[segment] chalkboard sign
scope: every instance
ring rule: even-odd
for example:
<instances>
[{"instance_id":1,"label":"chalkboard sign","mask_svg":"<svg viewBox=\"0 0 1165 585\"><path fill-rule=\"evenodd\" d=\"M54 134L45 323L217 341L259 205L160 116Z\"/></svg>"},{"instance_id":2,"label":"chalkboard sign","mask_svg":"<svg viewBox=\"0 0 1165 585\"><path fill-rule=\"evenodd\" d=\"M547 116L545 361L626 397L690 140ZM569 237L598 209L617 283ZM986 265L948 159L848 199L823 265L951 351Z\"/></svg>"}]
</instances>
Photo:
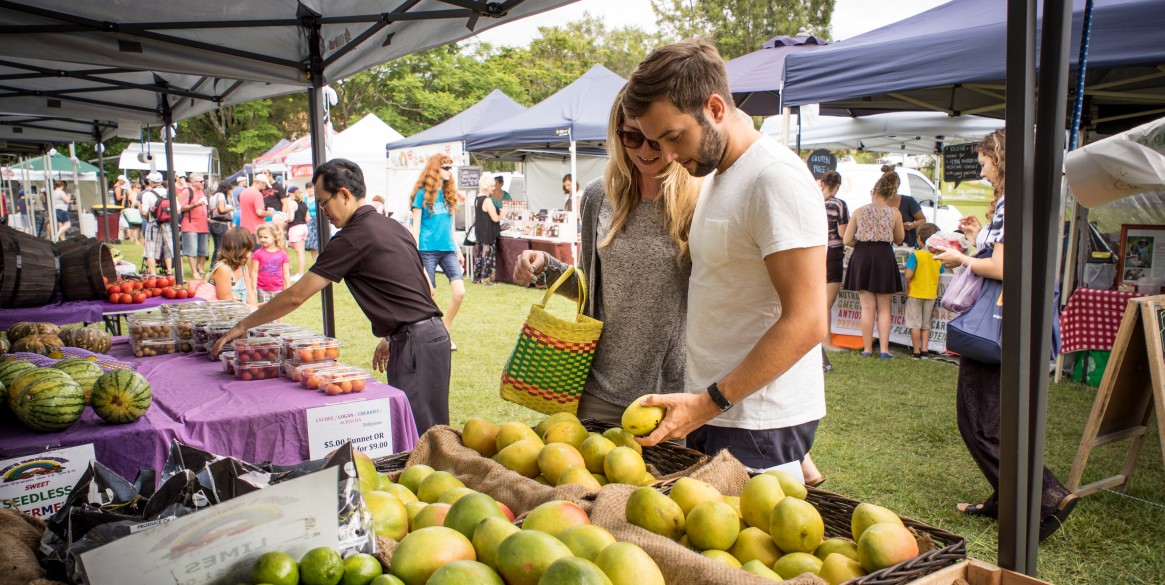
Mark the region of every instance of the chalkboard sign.
<instances>
[{"instance_id":1,"label":"chalkboard sign","mask_svg":"<svg viewBox=\"0 0 1165 585\"><path fill-rule=\"evenodd\" d=\"M477 190L479 182L484 172L481 167L466 166L458 168L458 190Z\"/></svg>"},{"instance_id":2,"label":"chalkboard sign","mask_svg":"<svg viewBox=\"0 0 1165 585\"><path fill-rule=\"evenodd\" d=\"M962 144L946 146L943 149L943 181L952 182L957 186L959 182L970 180L977 180L981 178L981 167L978 161L978 156L975 143Z\"/></svg>"},{"instance_id":3,"label":"chalkboard sign","mask_svg":"<svg viewBox=\"0 0 1165 585\"><path fill-rule=\"evenodd\" d=\"M807 165L814 177L818 179L822 177L827 171L836 170L838 162L837 157L832 153L825 149L819 149L812 152L807 160Z\"/></svg>"}]
</instances>

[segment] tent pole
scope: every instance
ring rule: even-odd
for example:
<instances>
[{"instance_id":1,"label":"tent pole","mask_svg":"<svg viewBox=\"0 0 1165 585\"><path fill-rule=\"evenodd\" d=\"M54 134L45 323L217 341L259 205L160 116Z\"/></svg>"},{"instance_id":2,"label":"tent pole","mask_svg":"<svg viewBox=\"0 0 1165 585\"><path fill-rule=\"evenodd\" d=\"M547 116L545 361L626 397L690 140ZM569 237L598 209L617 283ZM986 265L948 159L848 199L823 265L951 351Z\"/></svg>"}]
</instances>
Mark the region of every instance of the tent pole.
<instances>
[{"instance_id":1,"label":"tent pole","mask_svg":"<svg viewBox=\"0 0 1165 585\"><path fill-rule=\"evenodd\" d=\"M1063 275L1061 287L1060 307L1066 306L1067 300L1075 289L1076 281L1083 268L1082 261L1079 274L1077 270L1077 259L1084 261L1083 246L1078 245L1080 238L1080 228L1087 219L1087 210L1081 207L1073 197L1066 205L1071 214L1066 254L1063 266ZM1072 151L1079 147L1085 90L1085 77L1087 70L1088 52L1094 4L1094 0L1086 0L1078 58L1078 68L1073 100L1073 108L1068 150ZM1060 368L1057 366L1056 381L1060 378ZM1070 215L1066 210L1065 215Z\"/></svg>"},{"instance_id":2,"label":"tent pole","mask_svg":"<svg viewBox=\"0 0 1165 585\"><path fill-rule=\"evenodd\" d=\"M50 232L47 239L54 242L57 242L57 231L58 227L56 222L54 202L52 200L53 185L51 171L51 157L47 153L42 155L42 171L45 184L44 198L45 214L49 224Z\"/></svg>"},{"instance_id":3,"label":"tent pole","mask_svg":"<svg viewBox=\"0 0 1165 585\"><path fill-rule=\"evenodd\" d=\"M107 179L104 168L104 151L105 149L101 132L99 125L95 121L94 126L94 137L98 159L98 179L102 205L107 215L109 212L108 192L107 185ZM109 242L111 238L107 230L105 230L105 241ZM120 226L120 211L119 213L119 224ZM112 239L117 239L118 235ZM105 221L103 217L101 221Z\"/></svg>"},{"instance_id":4,"label":"tent pole","mask_svg":"<svg viewBox=\"0 0 1165 585\"><path fill-rule=\"evenodd\" d=\"M184 273L180 259L181 255L180 215L175 182L176 173L173 150L173 123L171 110L167 98L164 94L160 94L162 105L163 132L167 171L167 196L170 200L171 212L170 226L172 237L171 262L174 275L178 285L184 284Z\"/></svg>"},{"instance_id":5,"label":"tent pole","mask_svg":"<svg viewBox=\"0 0 1165 585\"><path fill-rule=\"evenodd\" d=\"M73 202L77 208L78 221L77 228L80 232L80 225L82 214L82 210L80 203L81 191L76 154L75 142L70 142L69 146L70 152L70 160L72 168L72 174L74 193Z\"/></svg>"},{"instance_id":6,"label":"tent pole","mask_svg":"<svg viewBox=\"0 0 1165 585\"><path fill-rule=\"evenodd\" d=\"M1022 0L1008 0L1006 34L1006 166L1012 170L1005 178L1008 211L1005 215L1004 282L1003 300L1005 314L1019 317L1002 320L1002 336L1020 350L1010 350L1002 355L1000 386L1000 446L998 538L998 562L1001 567L1025 574L1034 574L1034 559L1029 557L1034 547L1031 498L1030 385L1032 332L1026 320L1031 313L1032 275L1030 271L1034 246L1047 244L1034 241L1032 198L1033 171L1029 156L1033 151L1036 15L1035 4Z\"/></svg>"},{"instance_id":7,"label":"tent pole","mask_svg":"<svg viewBox=\"0 0 1165 585\"><path fill-rule=\"evenodd\" d=\"M797 106L797 126L796 149L796 154L800 155L801 148L802 128L803 119L802 115L801 106Z\"/></svg>"},{"instance_id":8,"label":"tent pole","mask_svg":"<svg viewBox=\"0 0 1165 585\"><path fill-rule=\"evenodd\" d=\"M308 99L313 171L327 160L325 147L326 135L325 106L322 47L321 25L317 17L307 22L309 42L309 74L312 85L308 92ZM335 337L335 313L333 293L333 287L330 283L320 291L321 315L324 335L331 337ZM324 213L317 211L318 253L322 255L330 238L330 224Z\"/></svg>"},{"instance_id":9,"label":"tent pole","mask_svg":"<svg viewBox=\"0 0 1165 585\"><path fill-rule=\"evenodd\" d=\"M25 211L22 215L22 226L24 232L30 235L36 237L35 218L35 212L31 198L31 187L28 169L29 163L27 158L19 164L21 164L23 197L25 204Z\"/></svg>"},{"instance_id":10,"label":"tent pole","mask_svg":"<svg viewBox=\"0 0 1165 585\"><path fill-rule=\"evenodd\" d=\"M572 212L567 216L572 223L571 229L567 232L575 234L571 241L571 251L576 265L579 263L577 245L579 238L577 231L577 227L578 223L577 219L581 214L577 193L576 185L578 184L577 165L577 144L573 137L572 132L570 146L571 182L571 208Z\"/></svg>"}]
</instances>

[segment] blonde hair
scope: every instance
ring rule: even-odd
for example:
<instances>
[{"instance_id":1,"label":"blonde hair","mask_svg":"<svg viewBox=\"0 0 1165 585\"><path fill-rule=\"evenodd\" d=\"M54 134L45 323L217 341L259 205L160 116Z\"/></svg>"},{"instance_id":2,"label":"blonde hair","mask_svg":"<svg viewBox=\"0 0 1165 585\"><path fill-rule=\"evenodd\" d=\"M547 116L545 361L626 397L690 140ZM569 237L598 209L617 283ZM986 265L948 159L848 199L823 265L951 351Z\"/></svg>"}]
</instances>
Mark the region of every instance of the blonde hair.
<instances>
[{"instance_id":1,"label":"blonde hair","mask_svg":"<svg viewBox=\"0 0 1165 585\"><path fill-rule=\"evenodd\" d=\"M1005 128L1000 128L985 137L977 146L977 152L991 159L994 164L997 175L997 181L992 182L994 196L988 207L986 218L992 221L999 199L1004 196L1006 169L1005 163L1006 159L1005 155L1006 137Z\"/></svg>"},{"instance_id":2,"label":"blonde hair","mask_svg":"<svg viewBox=\"0 0 1165 585\"><path fill-rule=\"evenodd\" d=\"M598 247L605 247L611 244L624 227L632 211L639 205L641 198L638 181L640 171L631 160L617 133L624 121L623 98L626 92L626 87L616 98L609 117L608 140L609 161L605 168L603 182L606 197L614 210L614 215L609 232ZM661 180L660 197L663 204L663 222L665 230L679 248L679 260L689 257L688 240L693 215L702 179L693 177L679 164L671 161L657 178Z\"/></svg>"},{"instance_id":3,"label":"blonde hair","mask_svg":"<svg viewBox=\"0 0 1165 585\"><path fill-rule=\"evenodd\" d=\"M445 202L451 216L455 214L457 205L457 190L455 178L451 175L449 180L441 182L440 167L444 165L452 165L453 161L448 155L438 154L429 158L421 174L412 191L414 198L417 191L424 190L423 206L432 213L438 190L443 190Z\"/></svg>"},{"instance_id":4,"label":"blonde hair","mask_svg":"<svg viewBox=\"0 0 1165 585\"><path fill-rule=\"evenodd\" d=\"M265 223L256 227L256 236L260 235L265 231L270 232L271 235L276 247L281 249L285 247L284 237L282 231L278 226L269 223Z\"/></svg>"}]
</instances>

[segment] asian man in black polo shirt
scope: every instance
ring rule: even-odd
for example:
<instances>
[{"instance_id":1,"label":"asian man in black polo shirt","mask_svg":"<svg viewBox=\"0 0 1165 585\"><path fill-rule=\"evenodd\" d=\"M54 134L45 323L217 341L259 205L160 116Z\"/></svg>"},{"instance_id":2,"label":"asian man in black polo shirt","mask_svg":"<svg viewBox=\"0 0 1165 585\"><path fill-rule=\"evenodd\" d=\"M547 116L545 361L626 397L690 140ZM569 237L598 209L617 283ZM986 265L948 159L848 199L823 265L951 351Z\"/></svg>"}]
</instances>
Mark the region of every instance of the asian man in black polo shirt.
<instances>
[{"instance_id":1,"label":"asian man in black polo shirt","mask_svg":"<svg viewBox=\"0 0 1165 585\"><path fill-rule=\"evenodd\" d=\"M364 203L365 187L362 171L355 163L344 159L336 159L319 166L313 176L317 208L332 224L343 229L330 239L314 265L302 278L240 322L218 341L214 349L216 355L227 342L246 334L247 329L275 320L293 311L329 284L343 279L355 300L371 323L373 333L381 339L374 352L373 367L378 371L386 371L388 383L402 390L409 399L419 434L433 426L449 423L448 399L451 364L451 342L431 293L415 241L408 229L397 222L377 213L373 207Z\"/></svg>"}]
</instances>

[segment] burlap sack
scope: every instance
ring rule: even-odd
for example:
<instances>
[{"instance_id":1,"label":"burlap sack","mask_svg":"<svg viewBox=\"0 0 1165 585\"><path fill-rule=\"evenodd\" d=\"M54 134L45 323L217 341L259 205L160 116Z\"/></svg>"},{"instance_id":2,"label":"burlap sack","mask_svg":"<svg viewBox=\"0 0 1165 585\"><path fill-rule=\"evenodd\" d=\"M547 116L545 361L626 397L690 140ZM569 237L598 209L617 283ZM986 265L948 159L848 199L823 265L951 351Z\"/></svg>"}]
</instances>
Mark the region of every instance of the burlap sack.
<instances>
[{"instance_id":1,"label":"burlap sack","mask_svg":"<svg viewBox=\"0 0 1165 585\"><path fill-rule=\"evenodd\" d=\"M0 585L62 585L58 582L46 579L46 572L40 565L36 555L42 535L45 531L45 524L40 520L9 509L0 509Z\"/></svg>"},{"instance_id":2,"label":"burlap sack","mask_svg":"<svg viewBox=\"0 0 1165 585\"><path fill-rule=\"evenodd\" d=\"M435 469L451 472L468 487L487 494L508 506L515 515L520 516L541 504L553 500L568 500L580 505L589 513L592 499L597 492L574 484L555 487L546 486L507 469L500 464L462 445L460 432L448 426L437 426L427 431L415 446L406 465L426 464ZM391 477L395 480L400 474Z\"/></svg>"},{"instance_id":3,"label":"burlap sack","mask_svg":"<svg viewBox=\"0 0 1165 585\"><path fill-rule=\"evenodd\" d=\"M627 485L606 485L594 503L590 517L592 522L608 530L617 540L630 542L639 546L656 562L668 583L691 585L764 585L772 582L739 569L731 568L687 548L668 538L655 534L628 522L625 513L627 500L636 487ZM784 582L796 585L825 585L824 581L811 573ZM715 478L708 474L698 479L708 481ZM705 466L701 471L715 471Z\"/></svg>"}]
</instances>

